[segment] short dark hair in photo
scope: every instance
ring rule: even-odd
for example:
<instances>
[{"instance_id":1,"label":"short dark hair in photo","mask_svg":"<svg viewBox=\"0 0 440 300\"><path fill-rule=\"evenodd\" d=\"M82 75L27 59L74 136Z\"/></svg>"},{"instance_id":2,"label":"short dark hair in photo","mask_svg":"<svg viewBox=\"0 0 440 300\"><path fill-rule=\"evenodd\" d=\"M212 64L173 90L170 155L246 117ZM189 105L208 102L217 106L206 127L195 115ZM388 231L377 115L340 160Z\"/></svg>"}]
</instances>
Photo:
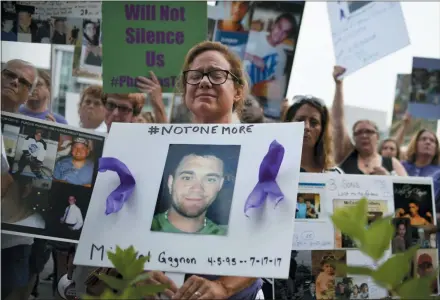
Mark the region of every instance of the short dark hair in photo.
<instances>
[{"instance_id":1,"label":"short dark hair in photo","mask_svg":"<svg viewBox=\"0 0 440 300\"><path fill-rule=\"evenodd\" d=\"M290 22L292 26L292 27L289 32L289 38L291 38L296 37L296 36L298 32L298 27L299 27L295 18L293 14L286 12L281 14L275 19L275 20L274 24L278 23L280 20L284 19Z\"/></svg>"}]
</instances>

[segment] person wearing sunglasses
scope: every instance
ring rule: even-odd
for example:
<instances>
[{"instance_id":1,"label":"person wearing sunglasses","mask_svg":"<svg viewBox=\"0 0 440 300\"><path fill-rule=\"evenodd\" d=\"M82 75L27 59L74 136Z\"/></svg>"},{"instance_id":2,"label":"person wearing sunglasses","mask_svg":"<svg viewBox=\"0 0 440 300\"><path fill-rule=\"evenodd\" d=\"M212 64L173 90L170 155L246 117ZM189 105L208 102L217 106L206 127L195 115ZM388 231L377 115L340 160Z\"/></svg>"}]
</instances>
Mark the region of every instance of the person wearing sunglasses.
<instances>
[{"instance_id":1,"label":"person wearing sunglasses","mask_svg":"<svg viewBox=\"0 0 440 300\"><path fill-rule=\"evenodd\" d=\"M2 69L1 74L1 110L4 111L14 113L18 113L19 107L27 101L33 90L37 82L38 75L37 70L30 62L17 59L7 61Z\"/></svg>"},{"instance_id":2,"label":"person wearing sunglasses","mask_svg":"<svg viewBox=\"0 0 440 300\"><path fill-rule=\"evenodd\" d=\"M282 122L304 122L304 135L301 162L301 172L321 173L324 172L334 172L340 174L344 172L340 169L335 167L333 155L333 145L331 133L331 124L328 109L322 100L313 96L294 96L294 103L286 109L282 118Z\"/></svg>"},{"instance_id":3,"label":"person wearing sunglasses","mask_svg":"<svg viewBox=\"0 0 440 300\"><path fill-rule=\"evenodd\" d=\"M336 85L335 95L332 110L333 126L335 134L334 139L335 143L335 154L336 162L340 164L341 169L348 174L383 175L389 175L408 176L404 168L397 158L393 157L383 157L377 151L380 138L378 126L370 120L360 120L355 123L352 129L354 140L354 145L351 141L344 119L343 81L339 78L346 70L342 67L335 65L333 75Z\"/></svg>"}]
</instances>

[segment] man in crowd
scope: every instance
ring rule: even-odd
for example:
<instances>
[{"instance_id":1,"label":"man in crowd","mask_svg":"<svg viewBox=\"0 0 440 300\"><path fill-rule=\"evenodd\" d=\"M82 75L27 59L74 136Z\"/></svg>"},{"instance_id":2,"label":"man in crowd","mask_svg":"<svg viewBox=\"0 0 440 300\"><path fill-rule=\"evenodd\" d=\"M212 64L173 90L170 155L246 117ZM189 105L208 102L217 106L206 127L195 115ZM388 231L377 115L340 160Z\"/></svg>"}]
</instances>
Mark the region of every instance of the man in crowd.
<instances>
[{"instance_id":1,"label":"man in crowd","mask_svg":"<svg viewBox=\"0 0 440 300\"><path fill-rule=\"evenodd\" d=\"M18 113L19 107L27 101L30 94L32 93L33 89L37 82L37 70L31 63L18 59L7 61L2 70L1 91L1 110L7 112Z\"/></svg>"},{"instance_id":2,"label":"man in crowd","mask_svg":"<svg viewBox=\"0 0 440 300\"><path fill-rule=\"evenodd\" d=\"M80 125L82 128L95 130L99 132L107 132L107 127L104 121L106 111L103 103L101 98L103 93L102 92L102 87L100 86L90 85L82 92L79 105L78 112L80 119Z\"/></svg>"},{"instance_id":3,"label":"man in crowd","mask_svg":"<svg viewBox=\"0 0 440 300\"><path fill-rule=\"evenodd\" d=\"M43 131L38 128L33 136L27 136L23 143L23 150L22 154L18 163L18 167L17 174L22 174L26 166L29 165L31 169L37 178L43 178L41 171L41 167L46 156L47 146L46 142L42 139Z\"/></svg>"},{"instance_id":4,"label":"man in crowd","mask_svg":"<svg viewBox=\"0 0 440 300\"><path fill-rule=\"evenodd\" d=\"M64 216L60 220L62 224L66 224L70 230L76 231L81 229L83 225L83 217L81 211L77 205L76 204L76 199L74 196L70 196L68 199L69 206L66 208Z\"/></svg>"},{"instance_id":5,"label":"man in crowd","mask_svg":"<svg viewBox=\"0 0 440 300\"><path fill-rule=\"evenodd\" d=\"M224 164L222 160L213 154L193 152L186 155L181 159L173 173L168 178L167 185L169 194L171 198L171 206L166 212L155 215L152 223L151 230L155 231L181 233L181 232L202 234L225 235L225 230L207 218L206 215L207 211L214 201L222 188L224 180Z\"/></svg>"},{"instance_id":6,"label":"man in crowd","mask_svg":"<svg viewBox=\"0 0 440 300\"><path fill-rule=\"evenodd\" d=\"M19 111L22 114L34 118L53 121L58 123L67 124L67 122L64 117L58 114L54 113L50 113L48 106L50 105L51 97L51 78L48 72L42 70L38 70L38 76L36 84L26 103L20 106Z\"/></svg>"},{"instance_id":7,"label":"man in crowd","mask_svg":"<svg viewBox=\"0 0 440 300\"><path fill-rule=\"evenodd\" d=\"M53 175L54 179L67 182L73 184L90 186L92 182L93 172L94 166L93 162L88 159L90 152L88 140L80 137L77 137L73 139L71 147L71 155L62 158L56 163Z\"/></svg>"}]
</instances>

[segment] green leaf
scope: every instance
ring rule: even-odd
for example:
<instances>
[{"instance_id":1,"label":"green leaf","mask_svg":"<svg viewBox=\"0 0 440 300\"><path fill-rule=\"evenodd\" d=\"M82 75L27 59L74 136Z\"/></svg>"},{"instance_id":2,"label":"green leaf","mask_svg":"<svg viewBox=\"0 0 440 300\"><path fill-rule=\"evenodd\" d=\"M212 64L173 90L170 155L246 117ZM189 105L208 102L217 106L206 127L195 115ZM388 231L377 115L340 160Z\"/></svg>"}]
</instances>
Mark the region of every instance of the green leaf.
<instances>
[{"instance_id":1,"label":"green leaf","mask_svg":"<svg viewBox=\"0 0 440 300\"><path fill-rule=\"evenodd\" d=\"M135 293L134 297L135 296L137 298L142 298L148 296L156 295L156 294L161 293L166 290L165 289L169 288L169 285L141 285L143 286L138 286L128 289L133 289Z\"/></svg>"},{"instance_id":2,"label":"green leaf","mask_svg":"<svg viewBox=\"0 0 440 300\"><path fill-rule=\"evenodd\" d=\"M425 277L412 279L405 282L397 289L397 294L403 299L425 299L429 298L432 293L432 285L437 276L438 270L436 270L433 275Z\"/></svg>"},{"instance_id":3,"label":"green leaf","mask_svg":"<svg viewBox=\"0 0 440 300\"><path fill-rule=\"evenodd\" d=\"M381 286L389 290L394 290L397 286L401 284L402 280L407 276L411 269L411 263L414 256L419 246L415 246L402 253L398 253L390 258L377 269L372 275L373 279Z\"/></svg>"},{"instance_id":4,"label":"green leaf","mask_svg":"<svg viewBox=\"0 0 440 300\"><path fill-rule=\"evenodd\" d=\"M371 276L374 271L373 269L367 267L359 266L349 266L343 263L337 263L336 265L335 263L336 270L337 270L339 274L361 275L366 276Z\"/></svg>"},{"instance_id":5,"label":"green leaf","mask_svg":"<svg viewBox=\"0 0 440 300\"><path fill-rule=\"evenodd\" d=\"M367 224L368 214L368 202L367 198L361 198L361 199L356 205L354 210L353 211L353 218L354 220L358 220L360 225L364 226Z\"/></svg>"},{"instance_id":6,"label":"green leaf","mask_svg":"<svg viewBox=\"0 0 440 300\"><path fill-rule=\"evenodd\" d=\"M121 291L130 285L130 281L122 279L117 278L113 276L110 276L106 274L100 274L96 276L103 281L105 283L111 288L116 290Z\"/></svg>"},{"instance_id":7,"label":"green leaf","mask_svg":"<svg viewBox=\"0 0 440 300\"><path fill-rule=\"evenodd\" d=\"M366 231L362 242L359 246L359 250L367 255L376 261L382 258L386 250L389 249L391 241L394 235L394 227L391 222L392 217L388 217L386 218L382 218L374 221Z\"/></svg>"},{"instance_id":8,"label":"green leaf","mask_svg":"<svg viewBox=\"0 0 440 300\"><path fill-rule=\"evenodd\" d=\"M118 294L113 293L110 289L106 289L101 295L99 298L99 299L104 300L110 300L119 299L117 295Z\"/></svg>"},{"instance_id":9,"label":"green leaf","mask_svg":"<svg viewBox=\"0 0 440 300\"><path fill-rule=\"evenodd\" d=\"M133 280L131 281L130 285L136 284L136 283L147 280L150 276L150 274L145 272L146 273L143 273L139 275Z\"/></svg>"},{"instance_id":10,"label":"green leaf","mask_svg":"<svg viewBox=\"0 0 440 300\"><path fill-rule=\"evenodd\" d=\"M145 264L149 257L143 257L137 258L137 254L133 246L131 246L124 250L117 246L115 253L108 252L108 257L116 269L122 276L125 280L130 281L134 280L144 269Z\"/></svg>"}]
</instances>

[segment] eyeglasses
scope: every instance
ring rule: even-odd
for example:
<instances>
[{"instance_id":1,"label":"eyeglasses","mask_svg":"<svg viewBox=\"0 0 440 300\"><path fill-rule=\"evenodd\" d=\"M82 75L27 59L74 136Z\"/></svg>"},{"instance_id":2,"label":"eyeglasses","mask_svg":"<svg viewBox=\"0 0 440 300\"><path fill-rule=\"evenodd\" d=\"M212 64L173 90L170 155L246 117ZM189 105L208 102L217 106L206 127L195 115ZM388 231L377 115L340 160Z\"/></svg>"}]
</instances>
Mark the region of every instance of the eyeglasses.
<instances>
[{"instance_id":1,"label":"eyeglasses","mask_svg":"<svg viewBox=\"0 0 440 300\"><path fill-rule=\"evenodd\" d=\"M219 85L224 84L227 80L230 74L237 83L241 84L241 80L236 76L227 70L221 70L217 69L206 72L202 72L198 70L188 70L183 72L183 79L186 84L194 85L198 85L206 75L212 85Z\"/></svg>"},{"instance_id":2,"label":"eyeglasses","mask_svg":"<svg viewBox=\"0 0 440 300\"><path fill-rule=\"evenodd\" d=\"M126 114L133 112L133 109L129 107L125 106L120 106L112 102L106 102L105 104L105 108L110 111L112 112L117 108L119 113Z\"/></svg>"},{"instance_id":3,"label":"eyeglasses","mask_svg":"<svg viewBox=\"0 0 440 300\"><path fill-rule=\"evenodd\" d=\"M360 129L362 130L358 130L353 133L356 137L364 135L369 136L373 136L371 135L377 134L377 131L368 129Z\"/></svg>"},{"instance_id":4,"label":"eyeglasses","mask_svg":"<svg viewBox=\"0 0 440 300\"><path fill-rule=\"evenodd\" d=\"M11 70L3 69L1 75L2 73L2 77L10 81L12 81L18 79L18 84L19 82L20 87L25 87L29 90L33 89L32 88L32 83L31 83L23 77L20 76L14 72L10 71Z\"/></svg>"}]
</instances>

